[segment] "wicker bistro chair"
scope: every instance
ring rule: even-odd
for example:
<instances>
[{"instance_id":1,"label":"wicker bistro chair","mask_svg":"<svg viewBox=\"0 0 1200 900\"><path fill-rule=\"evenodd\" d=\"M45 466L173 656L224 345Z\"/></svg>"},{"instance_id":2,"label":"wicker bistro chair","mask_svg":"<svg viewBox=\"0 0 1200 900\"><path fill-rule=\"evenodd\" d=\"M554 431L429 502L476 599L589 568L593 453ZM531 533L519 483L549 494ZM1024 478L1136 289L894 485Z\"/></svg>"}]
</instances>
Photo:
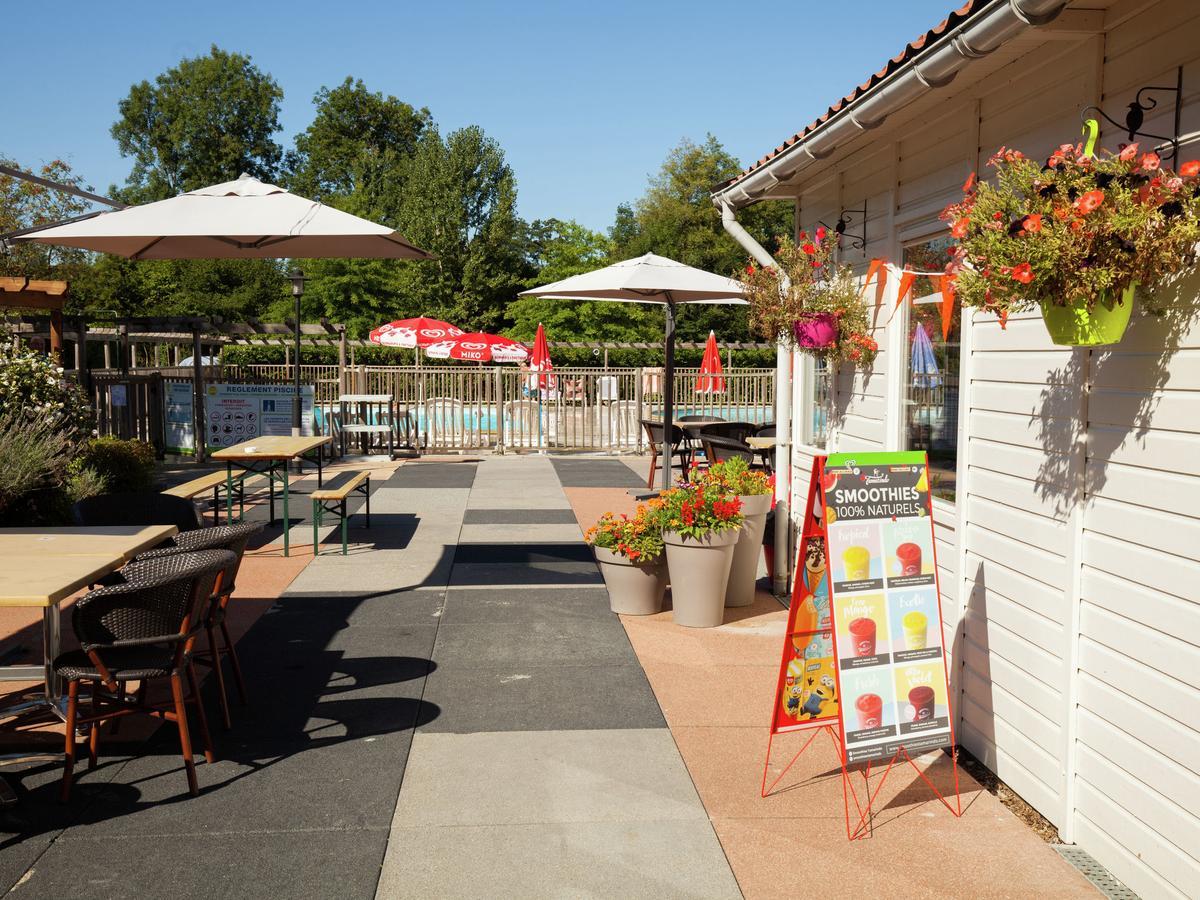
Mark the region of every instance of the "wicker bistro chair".
<instances>
[{"instance_id":1,"label":"wicker bistro chair","mask_svg":"<svg viewBox=\"0 0 1200 900\"><path fill-rule=\"evenodd\" d=\"M756 433L757 426L747 422L721 422L703 426L700 430L700 440L702 444L704 437L713 436L728 439L743 443L747 437Z\"/></svg>"},{"instance_id":2,"label":"wicker bistro chair","mask_svg":"<svg viewBox=\"0 0 1200 900\"><path fill-rule=\"evenodd\" d=\"M65 803L69 798L76 753L76 730L88 725L89 768L95 765L100 725L107 720L134 713L148 713L177 723L190 794L197 795L198 786L188 725L187 703L195 705L207 762L214 760L212 746L192 660L192 649L201 627L206 602L219 587L213 587L237 559L229 550L210 550L197 553L177 553L131 563L120 570L125 582L94 590L75 603L71 621L82 648L60 654L52 663L57 674L69 684L65 730L65 761L61 795ZM173 702L159 706L148 705L146 686L151 679L169 678ZM89 715L80 716L79 688L82 682L93 683ZM135 700L127 696L128 681L139 681ZM191 694L185 699L182 682L186 674Z\"/></svg>"},{"instance_id":3,"label":"wicker bistro chair","mask_svg":"<svg viewBox=\"0 0 1200 900\"><path fill-rule=\"evenodd\" d=\"M203 625L207 638L207 650L194 652L193 661L212 667L216 675L219 702L224 726L227 730L232 727L222 659L228 657L241 705L247 705L247 695L240 663L226 620L227 607L236 588L236 579L247 544L250 538L264 529L262 523L243 523L202 529L176 535L175 546L151 550L137 557L138 562L174 555L211 550L229 550L234 554L235 560L224 572L215 587L204 615ZM221 634L221 642L217 637L218 629Z\"/></svg>"},{"instance_id":4,"label":"wicker bistro chair","mask_svg":"<svg viewBox=\"0 0 1200 900\"><path fill-rule=\"evenodd\" d=\"M756 457L755 451L750 447L742 442L714 435L702 434L702 442L706 458L710 464L724 462L730 459L739 458L744 459L751 468L762 468Z\"/></svg>"},{"instance_id":5,"label":"wicker bistro chair","mask_svg":"<svg viewBox=\"0 0 1200 900\"><path fill-rule=\"evenodd\" d=\"M641 423L646 433L651 453L650 467L646 487L651 490L654 486L655 473L661 467L658 462L664 435L664 423L642 418ZM685 476L691 464L692 451L687 443L686 434L679 426L672 424L669 457L667 463L667 468L675 468L677 464Z\"/></svg>"}]
</instances>

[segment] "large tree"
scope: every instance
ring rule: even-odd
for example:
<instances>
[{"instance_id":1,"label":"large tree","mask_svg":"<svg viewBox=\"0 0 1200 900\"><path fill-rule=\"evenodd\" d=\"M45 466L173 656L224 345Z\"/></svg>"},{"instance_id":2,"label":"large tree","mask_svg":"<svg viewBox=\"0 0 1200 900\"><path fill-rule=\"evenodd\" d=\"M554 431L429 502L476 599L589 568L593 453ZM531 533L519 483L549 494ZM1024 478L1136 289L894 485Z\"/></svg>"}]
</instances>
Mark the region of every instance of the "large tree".
<instances>
[{"instance_id":1,"label":"large tree","mask_svg":"<svg viewBox=\"0 0 1200 900\"><path fill-rule=\"evenodd\" d=\"M659 172L651 178L645 194L634 203L619 206L611 234L616 259L626 259L653 252L702 269L730 276L744 268L746 253L723 229L719 213L710 200L712 187L740 172L741 165L710 133L700 145L686 139L670 151ZM751 340L744 310L734 307L688 307L680 316L678 331L683 340L703 340L711 328L724 340ZM738 216L749 232L769 246L778 237L792 232L793 205L779 201L754 205Z\"/></svg>"},{"instance_id":2,"label":"large tree","mask_svg":"<svg viewBox=\"0 0 1200 900\"><path fill-rule=\"evenodd\" d=\"M208 55L185 59L150 82L146 80L134 85L119 105L120 118L110 129L122 155L133 157L133 167L120 197L132 203L163 199L207 185L235 179L243 172L265 180L276 176L283 148L275 141L282 90L271 77L254 66L249 57L213 46Z\"/></svg>"},{"instance_id":3,"label":"large tree","mask_svg":"<svg viewBox=\"0 0 1200 900\"><path fill-rule=\"evenodd\" d=\"M89 210L89 202L71 194L0 173L0 234L61 221ZM23 276L34 278L71 279L87 264L87 254L79 250L22 242L13 242L0 250L0 275ZM90 191L91 187L84 184L82 178L74 174L69 164L61 160L55 160L41 166L36 174L45 179ZM15 169L22 168L16 161L0 157L0 164Z\"/></svg>"}]
</instances>

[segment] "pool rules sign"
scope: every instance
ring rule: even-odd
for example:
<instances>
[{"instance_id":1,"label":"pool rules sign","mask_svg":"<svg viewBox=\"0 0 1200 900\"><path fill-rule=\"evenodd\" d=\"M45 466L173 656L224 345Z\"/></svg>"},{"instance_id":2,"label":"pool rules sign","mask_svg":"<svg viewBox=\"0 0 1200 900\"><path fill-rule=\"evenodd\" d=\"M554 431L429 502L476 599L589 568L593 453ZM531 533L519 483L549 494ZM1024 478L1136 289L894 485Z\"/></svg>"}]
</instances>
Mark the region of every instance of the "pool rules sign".
<instances>
[{"instance_id":1,"label":"pool rules sign","mask_svg":"<svg viewBox=\"0 0 1200 900\"><path fill-rule=\"evenodd\" d=\"M787 641L777 692L772 733L829 722L837 716L844 764L894 759L902 750L910 756L953 744L927 462L923 452L836 454L814 460L797 570ZM794 686L805 665L796 663L799 632L813 631L805 649L820 643L829 662L821 671L830 703L803 705L812 694ZM803 621L812 596L824 615L811 625ZM820 590L812 576L813 556L819 554Z\"/></svg>"}]
</instances>

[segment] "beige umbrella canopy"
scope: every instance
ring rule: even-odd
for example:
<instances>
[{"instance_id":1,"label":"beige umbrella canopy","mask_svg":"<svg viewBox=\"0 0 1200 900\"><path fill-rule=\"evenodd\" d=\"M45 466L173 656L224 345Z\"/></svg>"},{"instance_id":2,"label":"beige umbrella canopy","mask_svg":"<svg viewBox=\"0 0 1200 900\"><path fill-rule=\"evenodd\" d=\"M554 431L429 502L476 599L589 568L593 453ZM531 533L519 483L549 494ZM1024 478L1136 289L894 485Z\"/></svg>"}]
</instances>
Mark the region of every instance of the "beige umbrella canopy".
<instances>
[{"instance_id":1,"label":"beige umbrella canopy","mask_svg":"<svg viewBox=\"0 0 1200 900\"><path fill-rule=\"evenodd\" d=\"M141 259L242 258L315 258L319 257L425 259L431 256L390 228L291 193L244 174L237 180L191 191L170 199L101 213L83 219L15 235L12 240L59 245Z\"/></svg>"},{"instance_id":2,"label":"beige umbrella canopy","mask_svg":"<svg viewBox=\"0 0 1200 900\"><path fill-rule=\"evenodd\" d=\"M663 304L666 314L663 408L664 430L662 485L665 490L670 484L670 442L673 420L673 384L676 305L681 304L746 304L741 282L649 253L643 256L522 292L521 296L534 296L553 299L586 300Z\"/></svg>"}]
</instances>

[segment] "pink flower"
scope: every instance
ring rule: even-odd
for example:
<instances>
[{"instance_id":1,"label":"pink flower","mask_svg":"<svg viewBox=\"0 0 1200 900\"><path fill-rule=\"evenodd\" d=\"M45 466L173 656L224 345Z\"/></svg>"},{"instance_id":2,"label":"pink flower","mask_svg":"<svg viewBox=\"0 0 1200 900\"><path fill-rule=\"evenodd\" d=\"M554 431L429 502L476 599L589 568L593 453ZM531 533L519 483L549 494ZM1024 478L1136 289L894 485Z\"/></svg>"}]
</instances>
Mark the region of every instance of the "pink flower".
<instances>
[{"instance_id":1,"label":"pink flower","mask_svg":"<svg viewBox=\"0 0 1200 900\"><path fill-rule=\"evenodd\" d=\"M1156 153L1148 152L1141 157L1140 166L1144 171L1156 171L1160 168L1161 162L1160 158Z\"/></svg>"},{"instance_id":2,"label":"pink flower","mask_svg":"<svg viewBox=\"0 0 1200 900\"><path fill-rule=\"evenodd\" d=\"M1135 142L1127 145L1119 152L1119 159L1122 161L1132 161L1137 155L1139 148L1139 144Z\"/></svg>"}]
</instances>

